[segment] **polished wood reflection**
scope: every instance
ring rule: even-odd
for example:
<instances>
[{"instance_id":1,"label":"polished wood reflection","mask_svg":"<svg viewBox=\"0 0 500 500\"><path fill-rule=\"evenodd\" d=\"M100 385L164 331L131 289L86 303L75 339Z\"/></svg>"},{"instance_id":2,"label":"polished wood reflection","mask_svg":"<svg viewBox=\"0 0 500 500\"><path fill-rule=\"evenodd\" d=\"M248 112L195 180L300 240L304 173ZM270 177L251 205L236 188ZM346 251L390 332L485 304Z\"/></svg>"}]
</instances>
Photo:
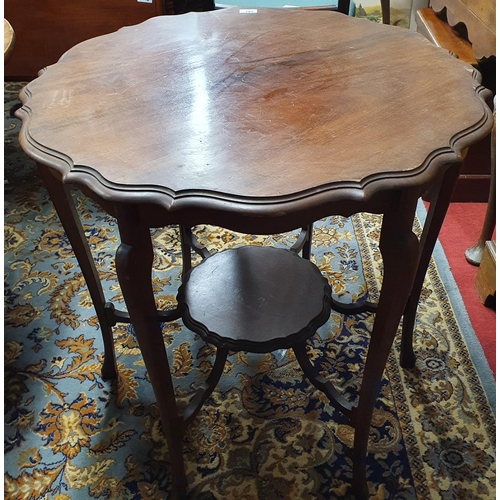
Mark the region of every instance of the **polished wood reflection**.
<instances>
[{"instance_id":1,"label":"polished wood reflection","mask_svg":"<svg viewBox=\"0 0 500 500\"><path fill-rule=\"evenodd\" d=\"M431 46L416 33L390 26L380 26L333 12L303 12L291 10L259 9L257 14L240 14L238 9L226 9L207 13L157 17L119 32L80 43L30 86L30 108L44 110L30 117L30 142L64 154L65 169L101 178L96 183L108 186L109 196L117 196L116 185L139 188L142 194L160 192L184 205L193 195L212 196L213 204L227 199L283 197L297 198L297 193L328 190L336 183L364 183L372 176L422 170L431 155L443 148L460 148L449 139L483 119L484 111L477 104L476 91L471 82L471 68ZM460 94L462 99L443 99L443 91Z\"/></svg>"},{"instance_id":2,"label":"polished wood reflection","mask_svg":"<svg viewBox=\"0 0 500 500\"><path fill-rule=\"evenodd\" d=\"M249 233L269 234L302 228L308 240L302 251L308 257L311 244L311 223L332 214L348 216L361 211L384 214L379 244L385 270L378 302L343 308L344 313L360 310L376 311L358 402L345 402L316 376L303 345L311 331L305 330L293 347L300 365L315 387L325 392L334 406L342 407L355 431L353 455L353 490L357 498L367 498L366 457L370 422L384 368L403 315L401 362L407 368L415 363L412 336L418 301L427 266L458 175L465 150L491 130L492 118L478 72L435 46L416 33L331 12L288 9L258 9L254 14L242 14L239 9L159 17L77 45L21 92L23 106L17 113L23 122L19 143L38 163L81 265L99 315L105 341L106 375L115 374L110 328L120 320L133 325L159 406L172 469L172 498L185 498L188 488L181 445L185 419L177 407L160 321L178 318L183 311L157 312L151 281L153 255L150 228L173 224L182 225L185 280L189 280L190 259L189 228L202 222ZM65 191L67 183L78 186L118 220L120 242L115 265L129 314L105 304L98 280ZM433 184L435 193L420 240L412 231L417 200ZM212 374L190 408L192 417L216 382L228 347L222 345ZM318 291L322 319L326 293ZM275 309L279 317L287 314L285 302ZM276 338L265 338L271 350ZM338 303L327 300L327 311ZM205 330L209 341L218 338ZM189 308L189 297L180 305Z\"/></svg>"}]
</instances>

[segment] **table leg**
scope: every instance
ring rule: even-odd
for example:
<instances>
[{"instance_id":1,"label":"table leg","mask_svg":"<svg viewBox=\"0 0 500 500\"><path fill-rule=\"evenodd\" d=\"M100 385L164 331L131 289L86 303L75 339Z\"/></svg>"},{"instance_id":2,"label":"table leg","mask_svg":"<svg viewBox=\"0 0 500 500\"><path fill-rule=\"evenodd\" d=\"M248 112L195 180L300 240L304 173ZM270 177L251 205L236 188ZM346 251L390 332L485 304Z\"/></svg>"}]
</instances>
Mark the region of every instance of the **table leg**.
<instances>
[{"instance_id":1,"label":"table leg","mask_svg":"<svg viewBox=\"0 0 500 500\"><path fill-rule=\"evenodd\" d=\"M366 482L366 457L369 433L374 406L379 393L380 384L386 364L413 281L418 261L418 239L412 231L413 222L418 193L406 193L394 209L384 215L380 240L380 250L382 255L384 268L384 277L363 375L358 404L351 421L355 429L353 457L353 480L354 492L357 499L368 498L368 490Z\"/></svg>"},{"instance_id":2,"label":"table leg","mask_svg":"<svg viewBox=\"0 0 500 500\"><path fill-rule=\"evenodd\" d=\"M412 368L415 364L415 355L413 349L413 334L417 308L423 284L432 253L449 205L460 172L461 164L454 164L447 169L440 181L439 186L433 186L429 208L420 240L419 262L411 293L408 299L404 313L402 331L402 339L400 355L400 365L405 368Z\"/></svg>"},{"instance_id":3,"label":"table leg","mask_svg":"<svg viewBox=\"0 0 500 500\"><path fill-rule=\"evenodd\" d=\"M85 235L69 189L60 179L56 177L49 168L41 164L37 164L42 179L72 247L85 279L99 321L104 343L104 360L102 368L102 376L104 380L117 378L117 373L112 328L108 321L105 305L105 299L100 280L89 247L87 239Z\"/></svg>"},{"instance_id":4,"label":"table leg","mask_svg":"<svg viewBox=\"0 0 500 500\"><path fill-rule=\"evenodd\" d=\"M296 241L290 249L291 252L298 254L302 251L302 257L310 261L311 253L312 242L313 232L313 224L308 224L310 225L302 227L301 231L298 236Z\"/></svg>"},{"instance_id":5,"label":"table leg","mask_svg":"<svg viewBox=\"0 0 500 500\"><path fill-rule=\"evenodd\" d=\"M184 466L182 446L184 423L178 412L170 370L152 287L151 276L153 257L153 250L149 228L141 225L137 209L133 206L116 204L116 214L121 240L116 256L116 267L119 281L128 311L159 407L164 433L168 444L172 477L172 499L180 499L186 496L187 482Z\"/></svg>"},{"instance_id":6,"label":"table leg","mask_svg":"<svg viewBox=\"0 0 500 500\"><path fill-rule=\"evenodd\" d=\"M182 259L182 279L186 274L192 267L192 263L191 252L192 248L190 243L192 234L190 229L183 226L179 226L180 239L181 243Z\"/></svg>"},{"instance_id":7,"label":"table leg","mask_svg":"<svg viewBox=\"0 0 500 500\"><path fill-rule=\"evenodd\" d=\"M227 348L217 347L216 350L216 357L211 373L203 385L199 387L195 394L190 401L183 415L184 426L187 427L197 415L205 401L209 398L217 385L223 372L229 351Z\"/></svg>"}]
</instances>

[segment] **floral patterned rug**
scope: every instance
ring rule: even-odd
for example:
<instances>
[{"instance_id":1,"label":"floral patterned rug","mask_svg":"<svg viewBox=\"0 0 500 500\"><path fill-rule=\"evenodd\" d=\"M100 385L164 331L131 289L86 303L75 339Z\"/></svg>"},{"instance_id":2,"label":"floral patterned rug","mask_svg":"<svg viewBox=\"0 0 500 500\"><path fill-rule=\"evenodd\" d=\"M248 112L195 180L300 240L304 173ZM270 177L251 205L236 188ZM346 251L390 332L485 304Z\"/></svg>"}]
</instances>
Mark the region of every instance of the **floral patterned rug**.
<instances>
[{"instance_id":1,"label":"floral patterned rug","mask_svg":"<svg viewBox=\"0 0 500 500\"><path fill-rule=\"evenodd\" d=\"M33 164L20 150L17 141L20 122L8 114L17 97L18 84L5 84L5 498L9 500L142 499L169 499L170 484L168 451L161 429L157 407L132 328L121 323L114 330L119 369L118 381L103 381L100 375L103 347L97 321L81 272ZM221 382L187 432L183 445L191 499L349 499L352 469L348 451L354 436L344 417L331 407L322 393L305 381L291 351L278 351L264 355L240 353L230 355ZM372 499L495 499L495 419L465 343L462 330L434 260L425 282L416 325L416 368L405 371L398 366L398 338L389 360L372 424L368 458L368 480ZM312 258L328 278L338 299L349 303L368 295L376 299L383 265L377 247L380 217L361 213L349 219L333 217L315 223ZM310 354L325 376L350 398L356 397L373 315L341 316L333 312L330 320L312 337ZM197 382L206 376L214 358L212 350L178 321L164 325L164 338L170 358L174 383L180 404L186 402ZM77 191L74 195L108 299L124 307L114 270L114 253L118 243L116 222ZM154 285L161 309L174 303L180 280L181 255L177 230L173 227L151 232L155 244ZM296 236L290 234L258 237L200 225L195 233L212 250L244 244L290 246ZM417 218L414 231L421 231Z\"/></svg>"}]
</instances>

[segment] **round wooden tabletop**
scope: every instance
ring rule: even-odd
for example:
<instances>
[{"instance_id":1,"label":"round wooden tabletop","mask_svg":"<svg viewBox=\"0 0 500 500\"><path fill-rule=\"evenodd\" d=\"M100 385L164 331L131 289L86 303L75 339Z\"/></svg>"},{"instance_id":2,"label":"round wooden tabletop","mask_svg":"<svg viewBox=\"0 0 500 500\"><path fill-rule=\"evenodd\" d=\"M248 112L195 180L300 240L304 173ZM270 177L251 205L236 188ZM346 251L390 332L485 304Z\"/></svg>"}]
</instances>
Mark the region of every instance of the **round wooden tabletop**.
<instances>
[{"instance_id":1,"label":"round wooden tabletop","mask_svg":"<svg viewBox=\"0 0 500 500\"><path fill-rule=\"evenodd\" d=\"M198 332L205 341L217 346L224 346L234 351L265 352L289 348L308 339L330 318L332 291L327 281L316 266L307 259L302 258L287 250L270 247L250 245L215 253L185 274L177 297L184 323L193 331Z\"/></svg>"},{"instance_id":2,"label":"round wooden tabletop","mask_svg":"<svg viewBox=\"0 0 500 500\"><path fill-rule=\"evenodd\" d=\"M14 45L15 38L15 34L13 29L9 22L4 18L4 61L6 61L10 55L13 49Z\"/></svg>"},{"instance_id":3,"label":"round wooden tabletop","mask_svg":"<svg viewBox=\"0 0 500 500\"><path fill-rule=\"evenodd\" d=\"M232 212L257 210L263 216L280 212L280 204L301 204L340 197L355 200L366 198L366 188L387 189L403 179L410 183L427 179L444 164L459 161L462 150L485 135L491 127L491 114L485 103L475 70L428 42L420 34L331 12L294 9L228 9L157 18L78 44L28 86L21 98L28 106L17 113L25 121L20 142L28 154L68 175L69 181L86 184L108 200L134 200L161 204L169 210L192 208L222 209L232 203Z\"/></svg>"}]
</instances>

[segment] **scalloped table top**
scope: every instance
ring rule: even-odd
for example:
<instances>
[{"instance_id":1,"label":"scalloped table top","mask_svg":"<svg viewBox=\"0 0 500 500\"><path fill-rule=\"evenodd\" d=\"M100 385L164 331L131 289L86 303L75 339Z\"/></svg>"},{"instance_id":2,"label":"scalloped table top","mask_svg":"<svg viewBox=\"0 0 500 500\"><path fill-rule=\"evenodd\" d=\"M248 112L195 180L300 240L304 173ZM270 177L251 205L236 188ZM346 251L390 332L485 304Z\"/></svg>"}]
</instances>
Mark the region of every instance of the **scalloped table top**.
<instances>
[{"instance_id":1,"label":"scalloped table top","mask_svg":"<svg viewBox=\"0 0 500 500\"><path fill-rule=\"evenodd\" d=\"M22 119L21 145L30 156L59 170L67 180L77 183L87 175L100 185L108 199L139 190L163 193L170 198L201 193L242 200L291 198L344 186L357 187L380 181L385 187L396 178L408 177L414 180L432 167L459 159L462 150L488 133L492 119L474 68L454 59L416 33L332 12L291 9L261 9L245 14L238 7L210 12L160 17L78 44L29 84L20 95L25 106L17 113Z\"/></svg>"}]
</instances>

